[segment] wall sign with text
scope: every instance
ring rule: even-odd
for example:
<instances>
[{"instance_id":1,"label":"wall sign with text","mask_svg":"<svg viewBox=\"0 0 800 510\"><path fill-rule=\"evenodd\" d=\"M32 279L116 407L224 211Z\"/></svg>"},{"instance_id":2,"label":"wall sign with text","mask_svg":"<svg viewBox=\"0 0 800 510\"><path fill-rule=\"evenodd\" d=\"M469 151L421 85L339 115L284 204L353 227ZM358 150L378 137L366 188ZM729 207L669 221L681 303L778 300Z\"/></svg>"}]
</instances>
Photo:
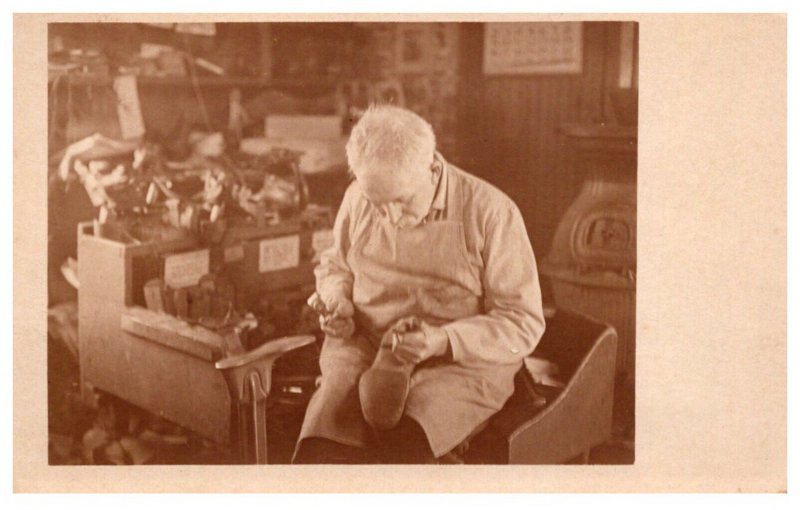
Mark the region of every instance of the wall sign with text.
<instances>
[{"instance_id":1,"label":"wall sign with text","mask_svg":"<svg viewBox=\"0 0 800 510\"><path fill-rule=\"evenodd\" d=\"M167 286L174 288L181 288L195 285L199 282L200 278L209 272L210 260L210 255L208 249L199 250L168 255L164 258L164 280Z\"/></svg>"},{"instance_id":2,"label":"wall sign with text","mask_svg":"<svg viewBox=\"0 0 800 510\"><path fill-rule=\"evenodd\" d=\"M581 72L583 55L582 22L498 22L485 24L484 54L483 69L485 74L572 74Z\"/></svg>"},{"instance_id":3,"label":"wall sign with text","mask_svg":"<svg viewBox=\"0 0 800 510\"><path fill-rule=\"evenodd\" d=\"M262 240L259 244L259 271L263 272L280 270L292 268L298 266L300 261L300 237L296 235L294 236L282 237Z\"/></svg>"}]
</instances>

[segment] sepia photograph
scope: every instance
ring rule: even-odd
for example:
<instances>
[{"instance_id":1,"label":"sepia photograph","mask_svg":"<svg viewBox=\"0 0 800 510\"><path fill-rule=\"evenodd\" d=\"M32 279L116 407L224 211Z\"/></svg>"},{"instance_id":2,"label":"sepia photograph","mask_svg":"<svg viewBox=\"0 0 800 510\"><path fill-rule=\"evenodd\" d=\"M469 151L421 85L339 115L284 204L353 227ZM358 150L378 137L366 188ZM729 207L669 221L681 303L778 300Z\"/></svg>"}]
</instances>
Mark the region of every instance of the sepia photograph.
<instances>
[{"instance_id":1,"label":"sepia photograph","mask_svg":"<svg viewBox=\"0 0 800 510\"><path fill-rule=\"evenodd\" d=\"M392 22L211 23L52 23L48 24L48 452L50 464L407 463L549 464L558 463L634 463L637 93L637 24L633 22L410 23ZM391 84L396 95L377 94Z\"/></svg>"},{"instance_id":2,"label":"sepia photograph","mask_svg":"<svg viewBox=\"0 0 800 510\"><path fill-rule=\"evenodd\" d=\"M676 53L715 26L728 38L739 24L754 32L785 24L785 18L673 16L659 32L659 16L390 16L62 15L15 15L15 67L28 57L47 64L33 84L47 91L33 155L41 163L41 254L46 330L15 328L15 352L36 363L47 387L25 395L42 414L28 433L40 449L14 452L57 478L102 468L101 483L132 484L148 473L200 473L227 484L258 464L274 485L291 476L295 487L349 478L356 492L388 479L348 470L368 466L376 473L430 473L405 482L413 488L489 486L522 490L507 473L553 476L577 492L642 482L641 489L779 488L786 475L786 314L779 306L771 329L748 331L778 372L753 380L758 367L727 362L751 358L742 343L715 356L714 311L704 285L721 276L733 288L739 273L697 272L709 254L691 250L707 236L726 236L727 223L714 232L676 218L673 211L713 222L732 206L717 199L691 203L709 181L722 191L716 167L697 170L683 159L702 146L679 146L659 134L676 126L662 76L678 76L648 62L645 41L676 37ZM767 249L783 279L765 274L756 311L785 296L785 224L776 223ZM739 391L717 384L738 370L736 389L747 381L769 390L756 406L773 414L748 414L727 397ZM748 203L785 219L785 188L772 172ZM763 420L765 438L736 453L733 439ZM37 45L23 46L25 22L42 29ZM681 468L680 451L714 452ZM717 473L699 466L724 464L729 455L738 471ZM690 99L695 77L686 72L678 97ZM678 280L668 264L694 256ZM723 431L703 450L704 435L721 427ZM79 491L88 486L77 481L56 486ZM666 470L648 480L646 472L658 464ZM315 466L320 477L294 478ZM720 302L724 310L740 309L742 302ZM785 109L785 88L773 106ZM687 318L693 313L710 319L702 324ZM15 407L25 390L15 383ZM743 235L759 228L742 221Z\"/></svg>"}]
</instances>

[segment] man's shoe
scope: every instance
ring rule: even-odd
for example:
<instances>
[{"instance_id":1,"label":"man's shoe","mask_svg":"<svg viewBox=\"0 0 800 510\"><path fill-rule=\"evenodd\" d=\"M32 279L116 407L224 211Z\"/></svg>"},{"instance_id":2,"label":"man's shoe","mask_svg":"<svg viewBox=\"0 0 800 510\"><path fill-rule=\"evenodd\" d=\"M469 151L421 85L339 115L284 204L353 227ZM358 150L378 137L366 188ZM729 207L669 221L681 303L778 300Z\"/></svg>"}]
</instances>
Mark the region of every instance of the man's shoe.
<instances>
[{"instance_id":1,"label":"man's shoe","mask_svg":"<svg viewBox=\"0 0 800 510\"><path fill-rule=\"evenodd\" d=\"M387 430L395 427L402 417L410 386L410 380L415 364L401 361L393 354L394 335L400 333L394 329L390 329L384 336L374 362L372 366L362 374L359 383L359 395L363 415L367 423L376 430Z\"/></svg>"}]
</instances>

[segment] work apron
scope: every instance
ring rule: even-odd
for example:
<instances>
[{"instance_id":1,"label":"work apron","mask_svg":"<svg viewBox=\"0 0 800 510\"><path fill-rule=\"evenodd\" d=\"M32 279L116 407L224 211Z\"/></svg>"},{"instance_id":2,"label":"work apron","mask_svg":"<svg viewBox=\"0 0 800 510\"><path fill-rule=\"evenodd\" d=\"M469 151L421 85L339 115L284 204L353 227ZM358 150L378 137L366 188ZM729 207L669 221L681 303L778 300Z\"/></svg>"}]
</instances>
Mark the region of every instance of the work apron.
<instances>
[{"instance_id":1,"label":"work apron","mask_svg":"<svg viewBox=\"0 0 800 510\"><path fill-rule=\"evenodd\" d=\"M374 213L356 227L346 260L354 275L353 292L356 332L350 339L326 336L320 358L321 384L309 403L300 438L319 437L358 447L368 447L374 439L374 434L363 417L358 396L358 378L374 361L383 333L399 319L414 315L436 326L482 313L481 261L469 259L461 215L461 187L452 173L447 184L447 217L406 229L398 229ZM512 381L519 365L465 365L433 358L419 365L412 375L404 414L418 422L425 431L434 455L439 457L451 451L502 407L514 389Z\"/></svg>"}]
</instances>

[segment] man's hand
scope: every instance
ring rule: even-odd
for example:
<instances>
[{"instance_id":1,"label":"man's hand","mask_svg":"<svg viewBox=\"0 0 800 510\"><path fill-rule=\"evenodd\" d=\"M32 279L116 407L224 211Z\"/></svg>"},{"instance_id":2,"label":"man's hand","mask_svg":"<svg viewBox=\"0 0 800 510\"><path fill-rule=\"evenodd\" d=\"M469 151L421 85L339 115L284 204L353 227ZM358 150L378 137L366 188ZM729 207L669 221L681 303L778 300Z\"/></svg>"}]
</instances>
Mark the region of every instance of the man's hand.
<instances>
[{"instance_id":1,"label":"man's hand","mask_svg":"<svg viewBox=\"0 0 800 510\"><path fill-rule=\"evenodd\" d=\"M344 338L348 338L352 336L355 330L355 326L352 317L339 317L335 315L330 315L328 316L320 316L320 326L323 332L331 336Z\"/></svg>"},{"instance_id":2,"label":"man's hand","mask_svg":"<svg viewBox=\"0 0 800 510\"><path fill-rule=\"evenodd\" d=\"M320 314L319 318L320 326L323 332L332 336L348 338L354 333L355 328L353 319L354 309L352 302L343 295L337 294L324 299L315 293L308 299L308 304L316 311Z\"/></svg>"},{"instance_id":3,"label":"man's hand","mask_svg":"<svg viewBox=\"0 0 800 510\"><path fill-rule=\"evenodd\" d=\"M346 297L340 294L336 294L322 299L329 315L341 318L352 318L354 314L354 307L352 301Z\"/></svg>"},{"instance_id":4,"label":"man's hand","mask_svg":"<svg viewBox=\"0 0 800 510\"><path fill-rule=\"evenodd\" d=\"M445 330L439 327L432 326L423 321L413 319L411 324L408 319L403 319L393 327L396 335L393 350L396 357L404 362L417 364L431 357L446 355L449 343L449 339ZM419 325L411 330L410 324Z\"/></svg>"}]
</instances>

